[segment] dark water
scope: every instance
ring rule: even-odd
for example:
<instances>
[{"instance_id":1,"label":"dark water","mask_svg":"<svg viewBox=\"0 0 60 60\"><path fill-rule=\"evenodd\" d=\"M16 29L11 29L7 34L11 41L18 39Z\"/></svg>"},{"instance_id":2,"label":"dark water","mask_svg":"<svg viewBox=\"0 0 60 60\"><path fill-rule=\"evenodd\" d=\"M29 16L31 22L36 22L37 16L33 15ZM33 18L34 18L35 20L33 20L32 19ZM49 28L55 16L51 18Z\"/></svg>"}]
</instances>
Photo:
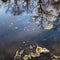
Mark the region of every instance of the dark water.
<instances>
[{"instance_id":1,"label":"dark water","mask_svg":"<svg viewBox=\"0 0 60 60\"><path fill-rule=\"evenodd\" d=\"M58 55L60 54L60 31L54 31L53 29L49 30L43 30L39 29L37 25L35 23L31 22L30 23L31 17L30 16L24 13L23 15L19 16L14 16L6 14L1 10L0 14L1 12L0 17L0 60L12 60L15 54L16 50L20 49L24 49L26 47L30 45L36 45L37 44L41 46L45 47L49 49L54 53Z\"/></svg>"}]
</instances>

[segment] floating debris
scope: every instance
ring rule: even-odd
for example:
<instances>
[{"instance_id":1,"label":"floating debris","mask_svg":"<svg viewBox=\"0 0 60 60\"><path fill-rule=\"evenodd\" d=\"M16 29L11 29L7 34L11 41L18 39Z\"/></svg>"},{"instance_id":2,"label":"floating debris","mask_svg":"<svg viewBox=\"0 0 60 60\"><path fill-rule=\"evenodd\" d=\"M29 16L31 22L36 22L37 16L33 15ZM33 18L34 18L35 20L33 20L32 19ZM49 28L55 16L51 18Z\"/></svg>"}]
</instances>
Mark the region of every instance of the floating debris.
<instances>
[{"instance_id":1,"label":"floating debris","mask_svg":"<svg viewBox=\"0 0 60 60\"><path fill-rule=\"evenodd\" d=\"M23 41L23 44L25 44L25 41Z\"/></svg>"},{"instance_id":2,"label":"floating debris","mask_svg":"<svg viewBox=\"0 0 60 60\"><path fill-rule=\"evenodd\" d=\"M49 53L50 51L48 49L44 48L42 48L41 52Z\"/></svg>"},{"instance_id":3,"label":"floating debris","mask_svg":"<svg viewBox=\"0 0 60 60\"><path fill-rule=\"evenodd\" d=\"M29 60L28 55L26 55L22 58L25 60L28 60L28 58Z\"/></svg>"},{"instance_id":4,"label":"floating debris","mask_svg":"<svg viewBox=\"0 0 60 60\"><path fill-rule=\"evenodd\" d=\"M32 49L33 47L34 46L30 45L29 48Z\"/></svg>"},{"instance_id":5,"label":"floating debris","mask_svg":"<svg viewBox=\"0 0 60 60\"><path fill-rule=\"evenodd\" d=\"M12 27L13 23L11 22L9 26L10 27Z\"/></svg>"},{"instance_id":6,"label":"floating debris","mask_svg":"<svg viewBox=\"0 0 60 60\"><path fill-rule=\"evenodd\" d=\"M49 30L53 28L53 25L52 24L48 24L44 29Z\"/></svg>"},{"instance_id":7,"label":"floating debris","mask_svg":"<svg viewBox=\"0 0 60 60\"><path fill-rule=\"evenodd\" d=\"M24 50L21 50L20 53L17 49L16 54L14 57L14 60L22 59L21 58L22 53L23 55Z\"/></svg>"},{"instance_id":8,"label":"floating debris","mask_svg":"<svg viewBox=\"0 0 60 60\"><path fill-rule=\"evenodd\" d=\"M38 46L37 45L36 52L37 53L41 53L42 47Z\"/></svg>"},{"instance_id":9,"label":"floating debris","mask_svg":"<svg viewBox=\"0 0 60 60\"><path fill-rule=\"evenodd\" d=\"M34 47L31 44L28 49L22 50L20 52L18 51L16 53L15 57L14 58L16 60L16 59L21 59L22 58L23 60L28 60L33 58L40 57L41 53L48 53L51 52L48 49L40 47L39 45L37 45L36 48L34 44ZM34 50L34 47L35 47L35 52L33 51ZM31 50L31 51L26 51L26 50ZM29 52L29 54L26 53ZM24 52L25 52L25 53Z\"/></svg>"},{"instance_id":10,"label":"floating debris","mask_svg":"<svg viewBox=\"0 0 60 60\"><path fill-rule=\"evenodd\" d=\"M36 57L35 53L31 52L30 55L32 57Z\"/></svg>"},{"instance_id":11,"label":"floating debris","mask_svg":"<svg viewBox=\"0 0 60 60\"><path fill-rule=\"evenodd\" d=\"M21 50L20 53L20 55L22 55L24 51L25 50Z\"/></svg>"},{"instance_id":12,"label":"floating debris","mask_svg":"<svg viewBox=\"0 0 60 60\"><path fill-rule=\"evenodd\" d=\"M18 28L19 27L15 27L16 31Z\"/></svg>"}]
</instances>

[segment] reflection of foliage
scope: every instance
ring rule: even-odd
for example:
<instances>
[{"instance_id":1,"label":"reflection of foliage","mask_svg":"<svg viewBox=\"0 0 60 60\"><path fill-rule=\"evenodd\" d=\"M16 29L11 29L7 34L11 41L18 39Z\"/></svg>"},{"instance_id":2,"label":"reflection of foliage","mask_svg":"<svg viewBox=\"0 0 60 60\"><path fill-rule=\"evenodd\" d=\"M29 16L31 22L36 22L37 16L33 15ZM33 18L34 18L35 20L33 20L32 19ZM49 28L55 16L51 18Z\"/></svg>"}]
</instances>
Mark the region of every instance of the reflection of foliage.
<instances>
[{"instance_id":1,"label":"reflection of foliage","mask_svg":"<svg viewBox=\"0 0 60 60\"><path fill-rule=\"evenodd\" d=\"M57 30L59 27L60 29L60 16L59 14L56 21L54 21L54 28L52 29Z\"/></svg>"},{"instance_id":2,"label":"reflection of foliage","mask_svg":"<svg viewBox=\"0 0 60 60\"><path fill-rule=\"evenodd\" d=\"M38 11L39 14L38 18L40 18L39 21L37 19L35 19L35 23L36 21L40 22L38 23L39 24L39 26L44 27L44 28L48 28L49 29L53 28L53 25L56 24L54 23L54 24L50 25L51 23L53 23L54 21L60 20L59 18L60 18L59 13L57 12L57 10L55 10L54 8L51 8L51 9L49 7L51 7L52 5L49 5L49 3L45 4L44 1L41 0L41 1L39 0L38 4L39 3L39 5L40 7L38 8L39 11ZM46 26L44 26L46 24L44 21L46 21L47 22L47 27ZM44 22L45 24L42 23ZM56 13L55 15L54 13ZM57 24L59 24L57 23ZM49 26L49 28L48 27ZM48 6L47 5L48 5ZM50 9L50 10L49 10ZM54 11L55 11L55 12ZM34 18L35 18L35 17ZM40 23L40 24L39 24Z\"/></svg>"},{"instance_id":3,"label":"reflection of foliage","mask_svg":"<svg viewBox=\"0 0 60 60\"><path fill-rule=\"evenodd\" d=\"M3 2L7 2L9 0L2 0Z\"/></svg>"},{"instance_id":4,"label":"reflection of foliage","mask_svg":"<svg viewBox=\"0 0 60 60\"><path fill-rule=\"evenodd\" d=\"M60 6L59 8L60 4L60 0L45 0L47 1L43 0L13 0L13 3L12 0L3 0L1 1L5 2L8 8L7 11L12 13L14 15L19 15L25 11L27 11L27 13L31 13L32 17L32 20L41 28L45 28L43 29L48 28L49 24L50 26L51 27L47 30L54 28L55 31L55 28L59 27L60 25L57 21L58 20L60 20ZM56 21L57 23L59 25L56 25Z\"/></svg>"}]
</instances>

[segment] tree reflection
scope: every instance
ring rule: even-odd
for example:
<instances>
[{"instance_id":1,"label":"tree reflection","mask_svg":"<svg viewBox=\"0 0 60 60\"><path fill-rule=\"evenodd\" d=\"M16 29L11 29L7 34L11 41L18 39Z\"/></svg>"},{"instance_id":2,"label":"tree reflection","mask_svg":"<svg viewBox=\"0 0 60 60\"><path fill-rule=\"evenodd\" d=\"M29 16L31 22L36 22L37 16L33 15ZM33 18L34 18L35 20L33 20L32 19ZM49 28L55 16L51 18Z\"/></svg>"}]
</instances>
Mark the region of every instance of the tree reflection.
<instances>
[{"instance_id":1,"label":"tree reflection","mask_svg":"<svg viewBox=\"0 0 60 60\"><path fill-rule=\"evenodd\" d=\"M58 21L60 20L60 0L45 0L47 1L43 0L0 0L4 3L6 3L7 8L6 12L9 12L15 16L16 15L20 15L24 12L26 11L29 15L30 12L32 16L32 22L33 20L36 24L37 23L38 26L42 28L44 28L51 24L54 26L58 26L54 23L57 22L59 23L56 24L60 23ZM2 3L2 5L3 5L3 4ZM59 25L60 27L60 24ZM52 28L53 28L53 27L52 26Z\"/></svg>"}]
</instances>

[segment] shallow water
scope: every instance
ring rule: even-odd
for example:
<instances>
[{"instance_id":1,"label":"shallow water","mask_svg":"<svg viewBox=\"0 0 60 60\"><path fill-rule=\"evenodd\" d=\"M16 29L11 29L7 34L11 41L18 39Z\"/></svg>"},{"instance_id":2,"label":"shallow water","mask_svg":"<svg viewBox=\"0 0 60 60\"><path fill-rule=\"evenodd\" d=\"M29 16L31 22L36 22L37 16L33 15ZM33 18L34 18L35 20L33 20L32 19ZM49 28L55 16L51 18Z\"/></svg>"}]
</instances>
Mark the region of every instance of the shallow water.
<instances>
[{"instance_id":1,"label":"shallow water","mask_svg":"<svg viewBox=\"0 0 60 60\"><path fill-rule=\"evenodd\" d=\"M9 15L11 14L6 14L3 9L4 8L0 9L0 60L9 60L10 59L11 60L15 53L17 49L21 49L19 48L23 49L30 45L37 45L37 44L41 46L46 47L49 49L51 49L52 53L54 51L55 54L57 54L60 53L59 49L60 50L59 46L60 48L60 31L54 31L53 29L49 30L41 30L35 23L30 21L31 20L31 16L28 14L26 12L21 15L17 16ZM56 50L56 53L55 52Z\"/></svg>"}]
</instances>

